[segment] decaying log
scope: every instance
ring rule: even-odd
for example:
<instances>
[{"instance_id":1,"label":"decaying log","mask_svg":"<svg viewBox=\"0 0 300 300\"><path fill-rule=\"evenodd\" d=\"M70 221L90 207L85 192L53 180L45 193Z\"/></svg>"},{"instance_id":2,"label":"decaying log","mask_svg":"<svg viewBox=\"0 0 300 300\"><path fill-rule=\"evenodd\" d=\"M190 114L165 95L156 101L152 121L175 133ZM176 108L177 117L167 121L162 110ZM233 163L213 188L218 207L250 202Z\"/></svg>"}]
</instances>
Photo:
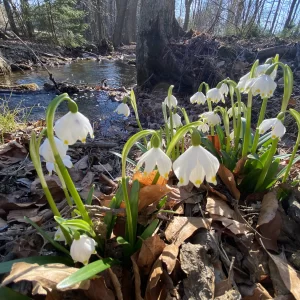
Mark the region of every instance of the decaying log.
<instances>
[{"instance_id":1,"label":"decaying log","mask_svg":"<svg viewBox=\"0 0 300 300\"><path fill-rule=\"evenodd\" d=\"M297 50L296 44L291 44L293 45L282 45L268 48L260 50L257 54L257 58L261 60L266 59L270 57L274 57L278 53L280 57L284 56L295 57Z\"/></svg>"}]
</instances>

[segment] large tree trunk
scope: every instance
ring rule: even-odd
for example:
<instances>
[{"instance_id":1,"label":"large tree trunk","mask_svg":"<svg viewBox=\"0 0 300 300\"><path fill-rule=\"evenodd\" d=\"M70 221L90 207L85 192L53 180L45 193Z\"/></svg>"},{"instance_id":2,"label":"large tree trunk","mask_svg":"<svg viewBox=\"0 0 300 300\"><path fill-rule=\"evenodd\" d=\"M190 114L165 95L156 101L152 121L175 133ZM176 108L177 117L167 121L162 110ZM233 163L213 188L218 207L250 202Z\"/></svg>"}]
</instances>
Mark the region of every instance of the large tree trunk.
<instances>
[{"instance_id":1,"label":"large tree trunk","mask_svg":"<svg viewBox=\"0 0 300 300\"><path fill-rule=\"evenodd\" d=\"M285 23L284 28L288 28L290 25L291 21L295 6L297 2L297 0L293 0L290 7L287 18Z\"/></svg>"},{"instance_id":2,"label":"large tree trunk","mask_svg":"<svg viewBox=\"0 0 300 300\"><path fill-rule=\"evenodd\" d=\"M123 25L124 27L125 16L127 8L128 0L116 0L116 4L117 12L116 21L113 38L113 43L114 47L116 47L120 45L122 41Z\"/></svg>"},{"instance_id":3,"label":"large tree trunk","mask_svg":"<svg viewBox=\"0 0 300 300\"><path fill-rule=\"evenodd\" d=\"M194 0L185 0L185 18L183 28L184 31L187 31L188 29L189 21L190 17L190 13L191 5L193 1Z\"/></svg>"},{"instance_id":4,"label":"large tree trunk","mask_svg":"<svg viewBox=\"0 0 300 300\"><path fill-rule=\"evenodd\" d=\"M170 74L177 71L171 55L164 56L164 52L170 40L177 37L183 32L175 18L175 0L142 0L138 29L137 44L137 81L139 85L153 86L163 78L171 79Z\"/></svg>"},{"instance_id":5,"label":"large tree trunk","mask_svg":"<svg viewBox=\"0 0 300 300\"><path fill-rule=\"evenodd\" d=\"M10 4L8 0L3 0L5 9L7 15L11 30L17 35L19 35L19 32L15 23L13 14Z\"/></svg>"},{"instance_id":6,"label":"large tree trunk","mask_svg":"<svg viewBox=\"0 0 300 300\"><path fill-rule=\"evenodd\" d=\"M132 42L136 42L137 22L137 12L138 4L139 0L128 0L127 10L126 14L124 30L123 43L125 44L129 44Z\"/></svg>"}]
</instances>

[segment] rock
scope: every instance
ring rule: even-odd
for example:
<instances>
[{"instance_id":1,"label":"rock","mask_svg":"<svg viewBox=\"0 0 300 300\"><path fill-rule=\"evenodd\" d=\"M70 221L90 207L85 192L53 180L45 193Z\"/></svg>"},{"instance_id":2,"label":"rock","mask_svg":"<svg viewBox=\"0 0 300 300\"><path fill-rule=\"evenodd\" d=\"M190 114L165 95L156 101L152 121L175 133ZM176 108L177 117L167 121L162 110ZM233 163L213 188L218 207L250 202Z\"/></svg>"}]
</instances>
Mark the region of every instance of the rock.
<instances>
[{"instance_id":1,"label":"rock","mask_svg":"<svg viewBox=\"0 0 300 300\"><path fill-rule=\"evenodd\" d=\"M11 64L10 66L12 71L28 70L32 70L33 69L32 66L24 64Z\"/></svg>"}]
</instances>

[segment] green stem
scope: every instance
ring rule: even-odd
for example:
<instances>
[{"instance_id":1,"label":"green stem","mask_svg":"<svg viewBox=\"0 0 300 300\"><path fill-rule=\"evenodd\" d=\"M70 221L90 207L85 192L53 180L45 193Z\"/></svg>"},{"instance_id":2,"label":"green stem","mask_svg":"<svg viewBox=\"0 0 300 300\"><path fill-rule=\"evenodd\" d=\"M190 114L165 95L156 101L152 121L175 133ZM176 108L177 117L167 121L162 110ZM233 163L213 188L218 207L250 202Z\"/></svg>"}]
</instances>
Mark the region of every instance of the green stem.
<instances>
[{"instance_id":1,"label":"green stem","mask_svg":"<svg viewBox=\"0 0 300 300\"><path fill-rule=\"evenodd\" d=\"M253 143L251 152L252 152L253 155L256 152L259 139L259 127L261 124L264 118L266 110L268 98L263 98L263 100L260 112L256 130Z\"/></svg>"},{"instance_id":2,"label":"green stem","mask_svg":"<svg viewBox=\"0 0 300 300\"><path fill-rule=\"evenodd\" d=\"M157 172L152 182L152 185L155 185L157 182L160 176L160 174L158 170L157 171Z\"/></svg>"},{"instance_id":3,"label":"green stem","mask_svg":"<svg viewBox=\"0 0 300 300\"><path fill-rule=\"evenodd\" d=\"M209 112L210 112L214 111L212 109L212 105L211 101L207 99L208 106ZM214 136L214 127L215 126L211 125L211 135Z\"/></svg>"},{"instance_id":4,"label":"green stem","mask_svg":"<svg viewBox=\"0 0 300 300\"><path fill-rule=\"evenodd\" d=\"M267 174L272 162L277 149L277 146L279 139L277 138L272 141L272 145L269 151L269 153L265 163L258 179L255 189L255 191L259 191L265 180Z\"/></svg>"},{"instance_id":5,"label":"green stem","mask_svg":"<svg viewBox=\"0 0 300 300\"><path fill-rule=\"evenodd\" d=\"M69 98L68 94L65 93L53 99L47 110L46 115L47 133L50 145L55 159L62 176L63 177L71 195L83 219L92 226L92 222L83 204L81 199L71 178L58 152L54 138L54 131L53 124L54 120L55 112L57 108L62 101L68 101L69 108L72 112L76 112L77 108L76 103Z\"/></svg>"},{"instance_id":6,"label":"green stem","mask_svg":"<svg viewBox=\"0 0 300 300\"><path fill-rule=\"evenodd\" d=\"M62 175L57 165L55 163L55 170L61 182L62 186L62 188L64 192L68 205L71 207L73 206L73 204L70 198L70 196L66 186L66 184Z\"/></svg>"},{"instance_id":7,"label":"green stem","mask_svg":"<svg viewBox=\"0 0 300 300\"><path fill-rule=\"evenodd\" d=\"M235 90L234 88L237 97L238 105L238 114L237 118L236 131L234 131L234 151L237 152L238 150L240 137L241 127L241 105L242 107L241 99L241 95L238 89L235 86Z\"/></svg>"},{"instance_id":8,"label":"green stem","mask_svg":"<svg viewBox=\"0 0 300 300\"><path fill-rule=\"evenodd\" d=\"M251 136L251 121L252 103L252 95L251 91L249 91L248 96L247 108L246 125L245 133L244 138L244 142L242 152L242 157L248 156L247 155L248 153Z\"/></svg>"},{"instance_id":9,"label":"green stem","mask_svg":"<svg viewBox=\"0 0 300 300\"><path fill-rule=\"evenodd\" d=\"M233 130L235 134L236 131L236 120L235 107L234 100L234 96L232 93L231 98L232 114Z\"/></svg>"}]
</instances>

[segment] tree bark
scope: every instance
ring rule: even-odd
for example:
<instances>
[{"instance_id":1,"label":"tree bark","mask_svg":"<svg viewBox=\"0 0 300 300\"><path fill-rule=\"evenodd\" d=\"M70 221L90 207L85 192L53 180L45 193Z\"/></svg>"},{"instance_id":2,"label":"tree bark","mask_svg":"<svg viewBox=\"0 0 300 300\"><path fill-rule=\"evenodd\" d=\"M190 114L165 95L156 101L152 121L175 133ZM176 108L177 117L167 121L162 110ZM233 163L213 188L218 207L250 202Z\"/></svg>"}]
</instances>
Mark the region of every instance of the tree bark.
<instances>
[{"instance_id":1,"label":"tree bark","mask_svg":"<svg viewBox=\"0 0 300 300\"><path fill-rule=\"evenodd\" d=\"M185 18L183 28L184 31L187 31L188 29L189 22L190 16L190 11L193 0L185 0Z\"/></svg>"},{"instance_id":2,"label":"tree bark","mask_svg":"<svg viewBox=\"0 0 300 300\"><path fill-rule=\"evenodd\" d=\"M278 14L279 8L280 8L281 0L279 0L277 6L275 13L273 17L273 19L272 24L270 29L270 33L273 33L274 28Z\"/></svg>"},{"instance_id":3,"label":"tree bark","mask_svg":"<svg viewBox=\"0 0 300 300\"><path fill-rule=\"evenodd\" d=\"M179 25L175 17L175 0L142 0L138 29L137 44L136 55L137 53L137 81L139 85L150 86L150 87L158 82L165 77L170 79L170 74L177 71L176 66L172 60L172 56L170 55L164 57L164 52L170 40L177 37L184 32Z\"/></svg>"},{"instance_id":4,"label":"tree bark","mask_svg":"<svg viewBox=\"0 0 300 300\"><path fill-rule=\"evenodd\" d=\"M125 16L127 8L128 0L116 0L116 4L117 12L116 21L113 38L113 43L114 47L118 47L121 44L122 40L122 36L125 18Z\"/></svg>"},{"instance_id":5,"label":"tree bark","mask_svg":"<svg viewBox=\"0 0 300 300\"><path fill-rule=\"evenodd\" d=\"M11 30L17 35L19 35L19 32L16 25L11 7L8 0L3 0L5 9L7 15Z\"/></svg>"},{"instance_id":6,"label":"tree bark","mask_svg":"<svg viewBox=\"0 0 300 300\"><path fill-rule=\"evenodd\" d=\"M136 42L137 22L137 12L138 4L139 0L128 0L127 10L126 13L124 30L123 43L125 44L129 44L133 42Z\"/></svg>"},{"instance_id":7,"label":"tree bark","mask_svg":"<svg viewBox=\"0 0 300 300\"><path fill-rule=\"evenodd\" d=\"M30 38L34 36L34 29L33 25L31 21L30 8L28 0L21 0L21 1L22 19L24 20L27 33L28 37L30 37Z\"/></svg>"},{"instance_id":8,"label":"tree bark","mask_svg":"<svg viewBox=\"0 0 300 300\"><path fill-rule=\"evenodd\" d=\"M285 23L284 28L288 28L290 25L291 21L295 6L297 2L297 0L293 0L291 4L287 18Z\"/></svg>"}]
</instances>

